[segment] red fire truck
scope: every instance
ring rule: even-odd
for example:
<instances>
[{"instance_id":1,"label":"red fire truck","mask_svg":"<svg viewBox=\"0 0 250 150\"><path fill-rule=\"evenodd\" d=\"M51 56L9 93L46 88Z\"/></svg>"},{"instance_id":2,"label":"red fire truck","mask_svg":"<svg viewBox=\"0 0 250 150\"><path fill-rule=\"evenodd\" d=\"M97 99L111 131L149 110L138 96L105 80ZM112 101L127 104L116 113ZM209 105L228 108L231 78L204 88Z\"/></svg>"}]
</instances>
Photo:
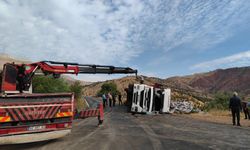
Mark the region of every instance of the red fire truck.
<instances>
[{"instance_id":1,"label":"red fire truck","mask_svg":"<svg viewBox=\"0 0 250 150\"><path fill-rule=\"evenodd\" d=\"M62 74L119 74L126 74L133 73L137 74L137 71L130 68L119 67L99 65L93 65L62 62L44 61L40 62L27 64L20 64L8 63L4 65L1 75L0 86L0 144L24 143L47 140L63 137L71 132L72 126L72 122L77 112L74 105L74 94L72 93L35 94L31 92L32 79L36 73L47 75L53 75L53 77L58 78ZM89 110L85 110L77 113L78 118L98 116L100 124L103 119L103 110L101 102L97 109Z\"/></svg>"}]
</instances>

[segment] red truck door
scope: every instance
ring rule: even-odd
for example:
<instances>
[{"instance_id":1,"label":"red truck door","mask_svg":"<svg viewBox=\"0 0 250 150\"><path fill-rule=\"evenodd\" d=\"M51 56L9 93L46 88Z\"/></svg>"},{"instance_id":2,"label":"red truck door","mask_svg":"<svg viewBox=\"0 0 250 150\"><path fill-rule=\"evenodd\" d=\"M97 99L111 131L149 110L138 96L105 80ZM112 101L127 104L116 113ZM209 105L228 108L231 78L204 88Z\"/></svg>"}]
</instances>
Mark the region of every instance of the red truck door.
<instances>
[{"instance_id":1,"label":"red truck door","mask_svg":"<svg viewBox=\"0 0 250 150\"><path fill-rule=\"evenodd\" d=\"M9 64L5 64L3 69L2 80L2 84L1 91L16 91L16 84L17 70L13 65Z\"/></svg>"}]
</instances>

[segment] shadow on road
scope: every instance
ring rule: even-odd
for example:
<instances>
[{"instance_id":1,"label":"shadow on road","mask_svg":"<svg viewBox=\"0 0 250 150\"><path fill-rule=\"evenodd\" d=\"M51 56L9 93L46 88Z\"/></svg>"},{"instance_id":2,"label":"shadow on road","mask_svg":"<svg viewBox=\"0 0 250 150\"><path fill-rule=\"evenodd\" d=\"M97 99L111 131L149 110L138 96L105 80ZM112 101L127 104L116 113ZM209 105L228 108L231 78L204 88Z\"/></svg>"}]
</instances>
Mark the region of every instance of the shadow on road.
<instances>
[{"instance_id":1,"label":"shadow on road","mask_svg":"<svg viewBox=\"0 0 250 150\"><path fill-rule=\"evenodd\" d=\"M88 118L84 120L75 120L73 126L72 133L64 138L50 141L25 144L21 144L0 146L0 150L14 150L18 149L25 150L75 150L83 149L90 150L110 150L108 149L117 150L126 150L141 149L145 150L160 149L184 149L182 150L191 149L249 149L250 144L249 141L249 136L250 132L249 128L239 128L227 125L220 124L203 121L185 117L180 115L172 115L168 114L162 115L158 114L152 115L146 115L138 114L132 115L131 113L127 113L125 106L118 106L111 108L107 107L105 113L104 125L100 127L96 127L96 118Z\"/></svg>"},{"instance_id":2,"label":"shadow on road","mask_svg":"<svg viewBox=\"0 0 250 150\"><path fill-rule=\"evenodd\" d=\"M45 146L45 145L55 143L60 141L60 139L56 139L47 141L36 142L30 143L16 144L2 145L0 146L0 150L11 150L16 149L20 150L27 149L39 148Z\"/></svg>"}]
</instances>

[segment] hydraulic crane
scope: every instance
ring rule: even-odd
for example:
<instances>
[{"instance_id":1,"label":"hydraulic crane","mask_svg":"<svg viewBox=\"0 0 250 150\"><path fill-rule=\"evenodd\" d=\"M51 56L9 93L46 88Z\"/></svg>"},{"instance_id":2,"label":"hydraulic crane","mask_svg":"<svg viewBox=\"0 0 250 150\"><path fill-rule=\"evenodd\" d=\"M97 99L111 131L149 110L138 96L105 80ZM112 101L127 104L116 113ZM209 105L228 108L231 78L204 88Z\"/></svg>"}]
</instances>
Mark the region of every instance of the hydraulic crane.
<instances>
[{"instance_id":1,"label":"hydraulic crane","mask_svg":"<svg viewBox=\"0 0 250 150\"><path fill-rule=\"evenodd\" d=\"M39 94L27 92L31 87L32 79L36 73L47 75L53 75L53 77L58 78L62 74L121 74L137 74L137 70L126 67L118 67L103 65L94 65L63 62L45 61L27 64L19 64L9 63L5 64L3 68L0 92L0 144L23 143L47 140L63 137L71 132L73 120L76 112L73 93L49 93ZM77 113L78 117L81 118L98 116L99 120L99 123L103 121L103 108L101 102L96 109L88 110L84 110Z\"/></svg>"},{"instance_id":2,"label":"hydraulic crane","mask_svg":"<svg viewBox=\"0 0 250 150\"><path fill-rule=\"evenodd\" d=\"M33 77L34 77L35 73L41 70L41 72L45 75L49 75L51 74L56 78L60 77L61 74L76 74L74 75L83 74L130 74L132 73L137 74L137 70L134 70L128 67L117 67L105 65L82 64L74 63L62 62L48 61L40 61L42 62L38 62L29 64L13 64L8 63L4 65L1 90L3 92L9 92L18 90L21 91L29 89Z\"/></svg>"}]
</instances>

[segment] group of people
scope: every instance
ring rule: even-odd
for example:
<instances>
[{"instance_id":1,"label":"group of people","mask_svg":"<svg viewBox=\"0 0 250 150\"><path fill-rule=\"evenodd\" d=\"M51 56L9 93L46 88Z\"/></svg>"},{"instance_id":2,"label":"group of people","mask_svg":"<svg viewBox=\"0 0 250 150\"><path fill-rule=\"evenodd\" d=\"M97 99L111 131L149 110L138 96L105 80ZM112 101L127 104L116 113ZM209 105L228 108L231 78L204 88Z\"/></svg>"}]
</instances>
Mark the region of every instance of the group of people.
<instances>
[{"instance_id":1,"label":"group of people","mask_svg":"<svg viewBox=\"0 0 250 150\"><path fill-rule=\"evenodd\" d=\"M243 110L245 117L245 119L249 119L250 121L250 112L249 107L250 109L250 103L248 102L242 102L240 98L238 96L237 92L234 92L233 96L231 99L230 97L229 108L231 110L232 114L232 121L233 125L236 125L236 118L237 120L237 126L241 126L240 121L240 112Z\"/></svg>"},{"instance_id":2,"label":"group of people","mask_svg":"<svg viewBox=\"0 0 250 150\"><path fill-rule=\"evenodd\" d=\"M115 94L111 94L111 92L108 92L106 95L105 92L102 96L103 104L104 109L106 106L112 107L115 107L117 95ZM122 103L122 98L121 94L118 94L118 97L119 105L123 104Z\"/></svg>"}]
</instances>

